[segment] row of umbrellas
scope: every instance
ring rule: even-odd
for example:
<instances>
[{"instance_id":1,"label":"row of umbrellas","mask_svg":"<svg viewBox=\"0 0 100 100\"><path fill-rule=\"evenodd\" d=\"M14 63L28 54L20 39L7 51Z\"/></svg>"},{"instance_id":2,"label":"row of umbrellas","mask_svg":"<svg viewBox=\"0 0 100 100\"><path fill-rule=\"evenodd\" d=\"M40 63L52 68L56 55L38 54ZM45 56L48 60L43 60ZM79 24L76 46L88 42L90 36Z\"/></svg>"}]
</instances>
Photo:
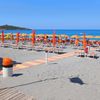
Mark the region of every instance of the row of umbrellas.
<instances>
[{"instance_id":1,"label":"row of umbrellas","mask_svg":"<svg viewBox=\"0 0 100 100\"><path fill-rule=\"evenodd\" d=\"M84 50L85 49L87 45L86 34L84 32L83 39L82 43L83 45ZM79 42L79 38L77 34L76 36L75 45L78 46Z\"/></svg>"},{"instance_id":2,"label":"row of umbrellas","mask_svg":"<svg viewBox=\"0 0 100 100\"><path fill-rule=\"evenodd\" d=\"M32 31L31 38L32 45L34 46L35 42L35 38L36 36L35 31ZM56 33L54 32L52 36L52 41L54 48L56 45ZM86 39L87 37L85 33L83 36L83 40L82 44L83 42L83 47L86 48L87 43ZM74 35L73 38L76 38L75 43L77 46L79 43L79 36L78 35ZM17 33L16 36L16 43L18 46L18 42L20 41L20 33ZM3 44L5 39L4 36L5 36L3 31L2 30L1 39L1 40ZM44 36L44 40L47 41L47 35L45 34ZM13 38L13 34L12 33L11 38Z\"/></svg>"},{"instance_id":3,"label":"row of umbrellas","mask_svg":"<svg viewBox=\"0 0 100 100\"><path fill-rule=\"evenodd\" d=\"M19 34L19 36L26 37L27 36L31 37L33 35L31 34L21 33L23 34ZM100 38L100 36L87 35L86 34L86 38ZM9 33L11 34L7 34L3 35L6 37L4 38L10 38L12 36L10 35L15 35L16 37L16 34L13 34ZM61 35L56 34L57 37L63 37L61 38L68 37L70 36L64 34L63 36L63 34ZM83 38L83 36L72 35L72 36L69 37L71 38ZM44 37L44 34L38 34L35 36L39 36ZM52 37L52 35L50 34L46 35L49 37Z\"/></svg>"},{"instance_id":4,"label":"row of umbrellas","mask_svg":"<svg viewBox=\"0 0 100 100\"><path fill-rule=\"evenodd\" d=\"M31 38L32 42L31 40L33 47L35 43L35 34L36 36L35 31L32 31ZM20 33L17 33L16 36L16 43L18 46L18 44L20 40ZM56 44L56 33L53 33L53 46L57 45ZM4 44L4 40L5 40L4 36L4 32L2 30L1 38L2 44ZM47 35L45 35L45 39L47 39Z\"/></svg>"}]
</instances>

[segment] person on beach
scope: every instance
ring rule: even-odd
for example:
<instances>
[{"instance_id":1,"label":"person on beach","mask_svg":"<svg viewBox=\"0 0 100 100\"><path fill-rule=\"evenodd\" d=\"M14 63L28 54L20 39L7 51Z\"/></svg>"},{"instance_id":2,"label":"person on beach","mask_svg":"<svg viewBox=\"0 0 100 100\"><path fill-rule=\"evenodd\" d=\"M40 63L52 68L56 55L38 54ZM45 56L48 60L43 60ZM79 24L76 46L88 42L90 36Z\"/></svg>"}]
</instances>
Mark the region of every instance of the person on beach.
<instances>
[{"instance_id":1,"label":"person on beach","mask_svg":"<svg viewBox=\"0 0 100 100\"><path fill-rule=\"evenodd\" d=\"M87 46L88 50L89 53L90 50L90 46L92 45L88 44Z\"/></svg>"},{"instance_id":2,"label":"person on beach","mask_svg":"<svg viewBox=\"0 0 100 100\"><path fill-rule=\"evenodd\" d=\"M86 58L89 52L89 48L87 46L84 50L84 51Z\"/></svg>"}]
</instances>

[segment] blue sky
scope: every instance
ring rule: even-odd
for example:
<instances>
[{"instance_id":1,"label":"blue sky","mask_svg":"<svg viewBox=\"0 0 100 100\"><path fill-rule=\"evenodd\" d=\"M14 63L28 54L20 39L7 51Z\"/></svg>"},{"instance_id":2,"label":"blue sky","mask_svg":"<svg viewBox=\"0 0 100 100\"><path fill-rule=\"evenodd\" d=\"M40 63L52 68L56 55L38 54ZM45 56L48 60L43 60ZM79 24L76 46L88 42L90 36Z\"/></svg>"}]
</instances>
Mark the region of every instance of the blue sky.
<instances>
[{"instance_id":1,"label":"blue sky","mask_svg":"<svg viewBox=\"0 0 100 100\"><path fill-rule=\"evenodd\" d=\"M100 29L100 0L0 0L0 25L8 24L13 25L21 26L26 27L37 29Z\"/></svg>"}]
</instances>

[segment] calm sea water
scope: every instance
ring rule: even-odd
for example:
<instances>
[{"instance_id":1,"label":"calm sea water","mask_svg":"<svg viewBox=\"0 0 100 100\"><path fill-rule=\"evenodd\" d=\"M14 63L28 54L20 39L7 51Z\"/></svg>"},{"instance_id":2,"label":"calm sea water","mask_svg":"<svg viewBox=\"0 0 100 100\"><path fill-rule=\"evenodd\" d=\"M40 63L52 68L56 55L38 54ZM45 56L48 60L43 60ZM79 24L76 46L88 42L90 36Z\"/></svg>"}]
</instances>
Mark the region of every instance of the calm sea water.
<instances>
[{"instance_id":1,"label":"calm sea water","mask_svg":"<svg viewBox=\"0 0 100 100\"><path fill-rule=\"evenodd\" d=\"M100 30L63 30L65 29L61 30L53 30L48 29L50 30L44 29L39 29L34 31L36 31L36 34L51 34L55 31L57 35L58 34L65 34L70 36L73 35L78 34L76 35L82 36L85 31L86 35L100 36ZM8 33L17 33L17 32L30 34L31 32L32 34L32 30L4 30L5 34ZM0 32L1 34L1 29ZM98 38L98 40L99 40L99 39Z\"/></svg>"}]
</instances>

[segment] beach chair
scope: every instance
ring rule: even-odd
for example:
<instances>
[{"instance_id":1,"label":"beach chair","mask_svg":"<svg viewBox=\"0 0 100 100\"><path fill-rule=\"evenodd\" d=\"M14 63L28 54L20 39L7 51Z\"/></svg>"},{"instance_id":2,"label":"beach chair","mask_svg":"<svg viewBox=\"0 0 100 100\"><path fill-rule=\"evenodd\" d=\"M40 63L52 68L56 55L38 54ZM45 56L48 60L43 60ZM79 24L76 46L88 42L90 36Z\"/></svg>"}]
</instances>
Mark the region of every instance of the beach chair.
<instances>
[{"instance_id":1,"label":"beach chair","mask_svg":"<svg viewBox=\"0 0 100 100\"><path fill-rule=\"evenodd\" d=\"M85 52L82 50L78 51L76 51L75 54L77 57L85 57Z\"/></svg>"},{"instance_id":2,"label":"beach chair","mask_svg":"<svg viewBox=\"0 0 100 100\"><path fill-rule=\"evenodd\" d=\"M98 56L97 55L95 52L91 52L89 55L90 58L95 58L96 59L100 57Z\"/></svg>"},{"instance_id":3,"label":"beach chair","mask_svg":"<svg viewBox=\"0 0 100 100\"><path fill-rule=\"evenodd\" d=\"M54 51L54 53L60 54L64 54L65 52L64 53L63 48L55 48Z\"/></svg>"},{"instance_id":4,"label":"beach chair","mask_svg":"<svg viewBox=\"0 0 100 100\"><path fill-rule=\"evenodd\" d=\"M50 53L54 53L54 48L50 47L44 49L46 50Z\"/></svg>"},{"instance_id":5,"label":"beach chair","mask_svg":"<svg viewBox=\"0 0 100 100\"><path fill-rule=\"evenodd\" d=\"M14 49L21 49L22 47L22 43L20 42L17 44L11 44L11 47Z\"/></svg>"},{"instance_id":6,"label":"beach chair","mask_svg":"<svg viewBox=\"0 0 100 100\"><path fill-rule=\"evenodd\" d=\"M34 46L34 49L33 50L40 52L40 51L44 51L44 47L40 45L41 46Z\"/></svg>"},{"instance_id":7,"label":"beach chair","mask_svg":"<svg viewBox=\"0 0 100 100\"><path fill-rule=\"evenodd\" d=\"M1 47L5 47L6 48L10 47L10 43L3 43L2 42Z\"/></svg>"}]
</instances>

